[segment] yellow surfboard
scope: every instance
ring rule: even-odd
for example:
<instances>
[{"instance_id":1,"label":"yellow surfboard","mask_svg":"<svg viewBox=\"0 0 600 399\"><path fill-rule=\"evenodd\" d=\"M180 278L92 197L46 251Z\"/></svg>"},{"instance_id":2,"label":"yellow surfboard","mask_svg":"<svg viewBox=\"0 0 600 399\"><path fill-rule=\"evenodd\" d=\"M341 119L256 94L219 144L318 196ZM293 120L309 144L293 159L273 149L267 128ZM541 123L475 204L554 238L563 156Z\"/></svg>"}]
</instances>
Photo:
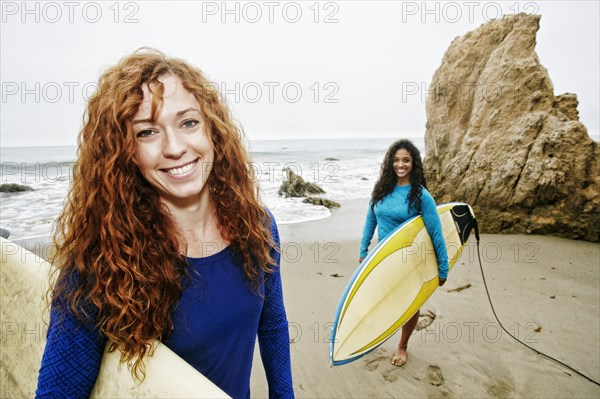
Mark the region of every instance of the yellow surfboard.
<instances>
[{"instance_id":1,"label":"yellow surfboard","mask_svg":"<svg viewBox=\"0 0 600 399\"><path fill-rule=\"evenodd\" d=\"M37 379L46 339L47 319L45 296L47 288L49 264L44 260L26 249L4 238L0 238L1 251L0 268L0 310L1 332L0 339L2 347L0 351L0 397L5 398L33 397L37 386ZM152 356L146 359L146 378L141 384L132 378L130 370L119 362L120 355L118 351L104 353L99 374L90 398L229 398L228 395L164 345L156 341L154 345L155 350ZM43 253L44 247L38 247Z\"/></svg>"},{"instance_id":2,"label":"yellow surfboard","mask_svg":"<svg viewBox=\"0 0 600 399\"><path fill-rule=\"evenodd\" d=\"M379 346L399 329L412 317L439 286L437 259L432 242L420 215L406 221L375 247L363 261L350 280L340 300L334 321L330 345L330 364L341 365L357 359ZM450 270L460 255L463 247L476 223L472 207L463 203L446 203L436 207L440 218L448 256Z\"/></svg>"}]
</instances>

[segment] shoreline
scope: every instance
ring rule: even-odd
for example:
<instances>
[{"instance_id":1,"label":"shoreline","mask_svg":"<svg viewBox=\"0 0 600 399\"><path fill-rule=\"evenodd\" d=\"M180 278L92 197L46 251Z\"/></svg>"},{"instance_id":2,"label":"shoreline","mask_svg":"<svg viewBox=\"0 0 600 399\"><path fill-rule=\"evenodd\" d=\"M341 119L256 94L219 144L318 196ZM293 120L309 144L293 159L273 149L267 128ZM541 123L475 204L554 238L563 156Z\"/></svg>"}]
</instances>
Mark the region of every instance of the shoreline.
<instances>
[{"instance_id":1,"label":"shoreline","mask_svg":"<svg viewBox=\"0 0 600 399\"><path fill-rule=\"evenodd\" d=\"M327 240L341 241L360 240L364 223L366 217L369 198L363 199L355 199L338 201L342 207L330 210L331 216L316 220L294 223L278 224L279 233L282 240L289 242L301 242L306 243Z\"/></svg>"},{"instance_id":2,"label":"shoreline","mask_svg":"<svg viewBox=\"0 0 600 399\"><path fill-rule=\"evenodd\" d=\"M277 223L280 236L292 237L295 242L309 242L320 241L326 239L343 240L360 239L363 225L369 199L353 199L339 201L342 207L335 209L331 209L329 216L319 219L306 221L287 223ZM39 235L24 237L13 237L11 234L10 240L30 250L35 252L38 247L50 243L51 239L51 235ZM351 225L352 229L348 229L346 225L336 228L333 218L345 218L352 219ZM315 235L310 232L314 230L319 232ZM361 216L356 220L356 215ZM324 237L325 231L328 237Z\"/></svg>"}]
</instances>

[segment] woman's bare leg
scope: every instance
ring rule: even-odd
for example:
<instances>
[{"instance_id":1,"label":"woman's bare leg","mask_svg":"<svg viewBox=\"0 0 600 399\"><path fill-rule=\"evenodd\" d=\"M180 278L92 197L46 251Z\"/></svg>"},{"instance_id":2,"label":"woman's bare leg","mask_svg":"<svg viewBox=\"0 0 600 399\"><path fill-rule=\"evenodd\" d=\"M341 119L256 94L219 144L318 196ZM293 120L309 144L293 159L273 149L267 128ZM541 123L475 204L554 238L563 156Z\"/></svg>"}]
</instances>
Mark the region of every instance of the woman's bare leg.
<instances>
[{"instance_id":1,"label":"woman's bare leg","mask_svg":"<svg viewBox=\"0 0 600 399\"><path fill-rule=\"evenodd\" d=\"M403 326L402 331L401 339L396 352L390 362L392 364L398 366L402 366L406 363L407 359L407 348L409 340L414 330L419 319L420 311L417 311L415 315Z\"/></svg>"}]
</instances>

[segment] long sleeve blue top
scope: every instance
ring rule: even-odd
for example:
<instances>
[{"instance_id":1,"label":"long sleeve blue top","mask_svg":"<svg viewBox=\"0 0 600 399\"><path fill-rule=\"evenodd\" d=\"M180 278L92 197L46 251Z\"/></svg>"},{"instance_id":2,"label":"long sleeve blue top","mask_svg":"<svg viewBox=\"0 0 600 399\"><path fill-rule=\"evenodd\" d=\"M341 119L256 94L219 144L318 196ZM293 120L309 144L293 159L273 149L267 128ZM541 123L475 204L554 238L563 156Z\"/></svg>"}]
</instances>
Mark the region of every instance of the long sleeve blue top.
<instances>
[{"instance_id":1,"label":"long sleeve blue top","mask_svg":"<svg viewBox=\"0 0 600 399\"><path fill-rule=\"evenodd\" d=\"M291 372L288 324L283 301L281 278L279 268L279 253L272 251L276 264L275 271L263 276L260 295L247 282L243 269L235 259L233 252L229 247L205 258L188 258L191 268L191 283L187 287L172 314L175 329L164 343L195 368L233 398L250 398L250 379L255 343L258 334L259 347L268 382L270 398L294 398ZM85 325L76 320L69 314L59 314L52 308L46 346L38 379L37 398L88 398L98 374L106 340L93 325ZM277 228L273 220L271 228L275 241L279 246L279 238Z\"/></svg>"},{"instance_id":2,"label":"long sleeve blue top","mask_svg":"<svg viewBox=\"0 0 600 399\"><path fill-rule=\"evenodd\" d=\"M411 184L400 186L395 186L394 190L386 196L374 206L374 209L369 205L368 211L363 231L360 248L360 258L366 257L376 226L378 229L378 241L382 241L400 225L410 218L417 216L419 212L409 207L408 196L411 189ZM440 219L436 209L435 201L429 192L424 187L420 198L421 212L425 225L434 245L434 249L437 257L440 278L447 278L449 268L447 252Z\"/></svg>"}]
</instances>

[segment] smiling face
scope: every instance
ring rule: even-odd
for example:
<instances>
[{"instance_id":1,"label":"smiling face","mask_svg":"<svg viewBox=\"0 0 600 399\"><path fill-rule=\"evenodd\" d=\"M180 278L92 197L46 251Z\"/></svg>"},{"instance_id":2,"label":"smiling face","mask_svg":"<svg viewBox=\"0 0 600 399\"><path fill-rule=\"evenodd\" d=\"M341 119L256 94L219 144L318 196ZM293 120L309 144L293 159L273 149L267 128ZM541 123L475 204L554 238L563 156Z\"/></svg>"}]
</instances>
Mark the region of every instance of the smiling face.
<instances>
[{"instance_id":1,"label":"smiling face","mask_svg":"<svg viewBox=\"0 0 600 399\"><path fill-rule=\"evenodd\" d=\"M164 88L162 102L159 106L156 120L151 122L152 94L147 84L143 85L144 99L133 119L132 125L137 141L136 161L142 175L158 192L163 202L169 206L184 207L188 205L197 204L203 199L209 199L207 183L214 160L214 150L206 132L206 126L200 105L194 95L183 87L180 79L174 75L166 75L159 78Z\"/></svg>"},{"instance_id":2,"label":"smiling face","mask_svg":"<svg viewBox=\"0 0 600 399\"><path fill-rule=\"evenodd\" d=\"M405 148L401 148L396 151L393 160L393 164L394 170L398 179L398 184L403 185L408 184L410 175L413 165L413 159L410 153Z\"/></svg>"}]
</instances>

